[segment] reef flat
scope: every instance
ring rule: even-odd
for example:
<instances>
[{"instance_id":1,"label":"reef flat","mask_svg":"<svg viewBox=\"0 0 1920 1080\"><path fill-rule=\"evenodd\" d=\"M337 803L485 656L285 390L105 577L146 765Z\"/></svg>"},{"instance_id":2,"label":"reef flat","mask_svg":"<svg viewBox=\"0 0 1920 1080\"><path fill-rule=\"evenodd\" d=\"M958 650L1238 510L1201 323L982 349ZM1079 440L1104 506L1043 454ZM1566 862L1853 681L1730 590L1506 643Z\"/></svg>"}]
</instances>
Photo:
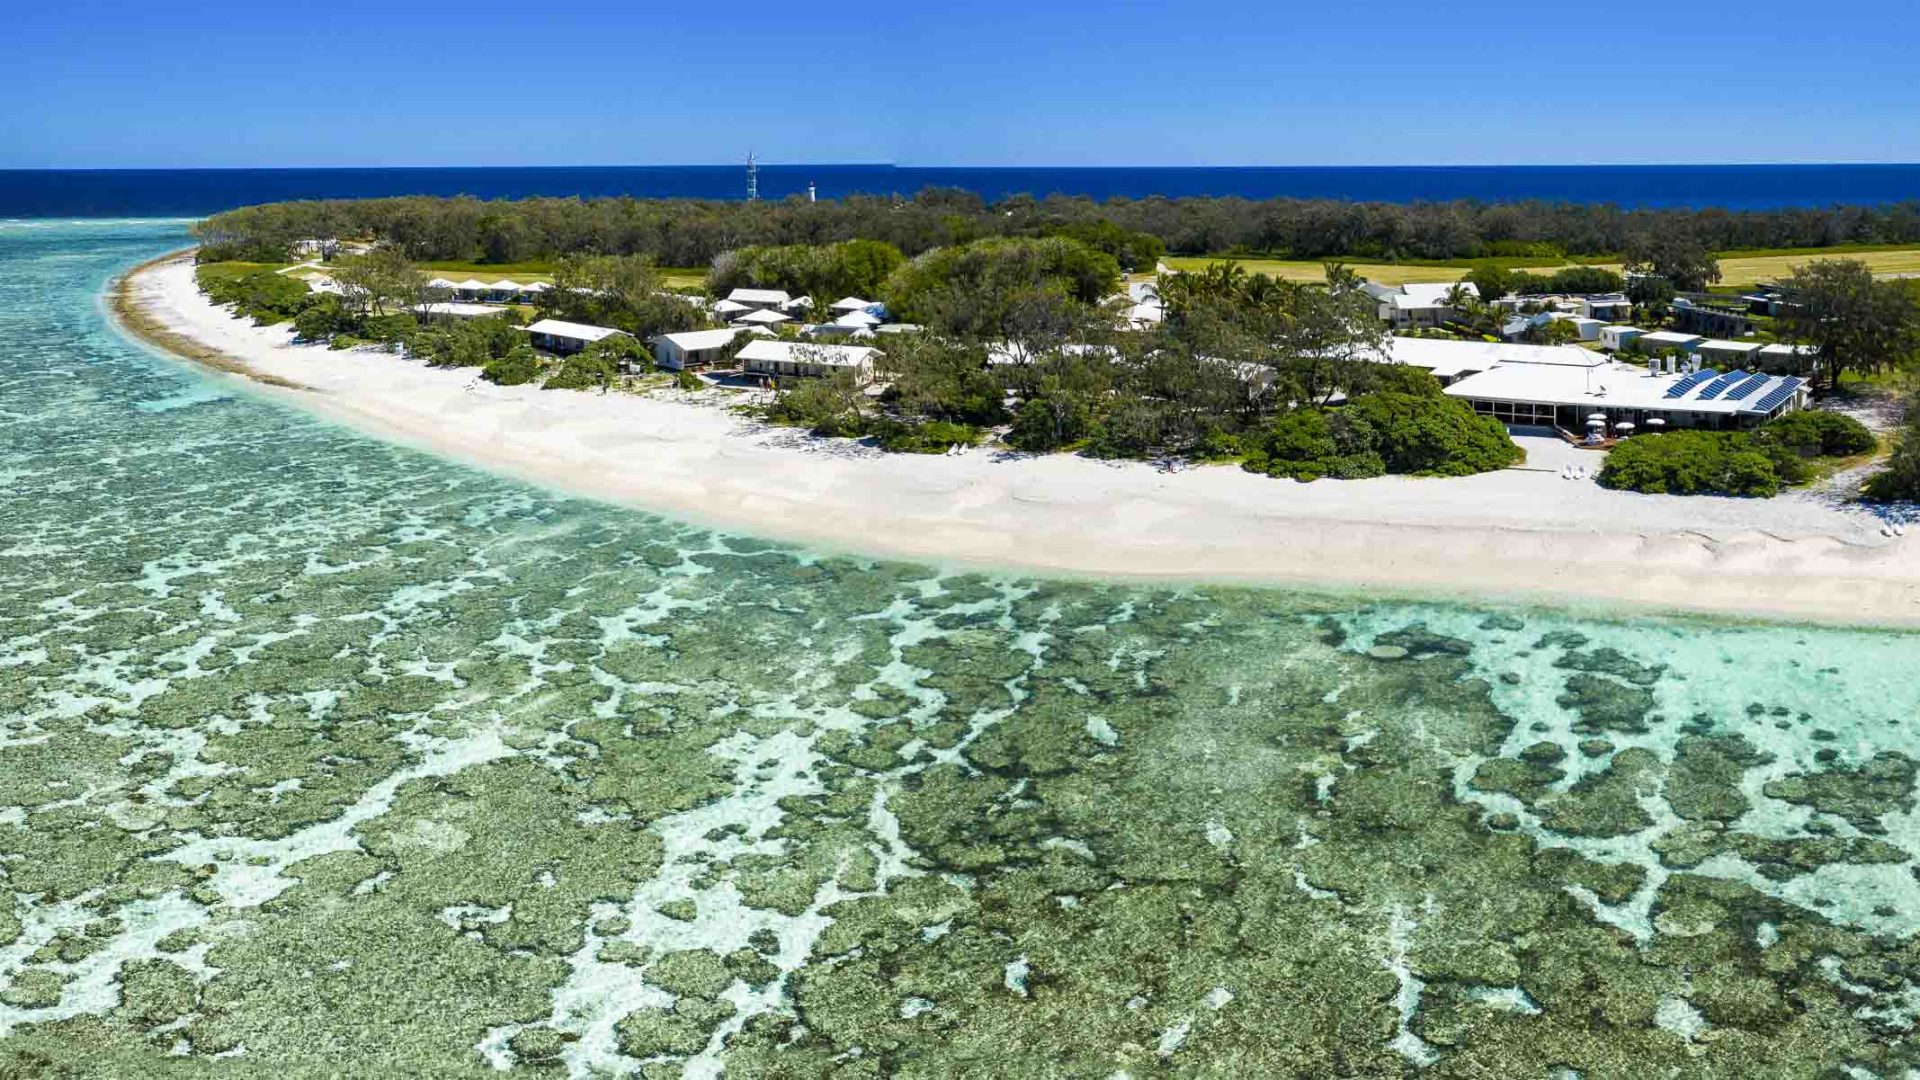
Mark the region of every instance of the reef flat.
<instances>
[{"instance_id":1,"label":"reef flat","mask_svg":"<svg viewBox=\"0 0 1920 1080\"><path fill-rule=\"evenodd\" d=\"M46 1077L1205 1077L1902 1077L1920 1074L1920 821L1915 818L1920 640L1900 633L1561 615L1553 611L1374 602L1232 588L1157 589L965 574L815 555L545 493L372 441L231 392L113 337L89 302L110 270L171 245L164 227L0 228L0 268L28 285L0 305L0 1076Z\"/></svg>"}]
</instances>

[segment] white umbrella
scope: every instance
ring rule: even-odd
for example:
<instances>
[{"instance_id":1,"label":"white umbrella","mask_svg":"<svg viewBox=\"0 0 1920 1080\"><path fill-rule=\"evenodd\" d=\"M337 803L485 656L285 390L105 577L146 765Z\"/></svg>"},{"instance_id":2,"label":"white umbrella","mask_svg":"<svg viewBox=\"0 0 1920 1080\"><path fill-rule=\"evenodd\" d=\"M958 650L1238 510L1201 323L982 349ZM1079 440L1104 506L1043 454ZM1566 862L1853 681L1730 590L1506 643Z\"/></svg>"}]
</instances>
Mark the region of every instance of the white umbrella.
<instances>
[{"instance_id":1,"label":"white umbrella","mask_svg":"<svg viewBox=\"0 0 1920 1080\"><path fill-rule=\"evenodd\" d=\"M1605 428L1605 420L1602 418L1593 418L1588 420L1587 425L1590 428Z\"/></svg>"},{"instance_id":2,"label":"white umbrella","mask_svg":"<svg viewBox=\"0 0 1920 1080\"><path fill-rule=\"evenodd\" d=\"M1587 418L1590 423L1596 421L1604 423L1608 417L1603 413L1595 413L1589 415Z\"/></svg>"},{"instance_id":3,"label":"white umbrella","mask_svg":"<svg viewBox=\"0 0 1920 1080\"><path fill-rule=\"evenodd\" d=\"M1648 419L1646 423L1651 427L1664 427L1666 422L1662 419L1657 417Z\"/></svg>"},{"instance_id":4,"label":"white umbrella","mask_svg":"<svg viewBox=\"0 0 1920 1080\"><path fill-rule=\"evenodd\" d=\"M1619 431L1625 432L1633 430L1635 426L1632 422L1623 421L1615 425L1615 429Z\"/></svg>"}]
</instances>

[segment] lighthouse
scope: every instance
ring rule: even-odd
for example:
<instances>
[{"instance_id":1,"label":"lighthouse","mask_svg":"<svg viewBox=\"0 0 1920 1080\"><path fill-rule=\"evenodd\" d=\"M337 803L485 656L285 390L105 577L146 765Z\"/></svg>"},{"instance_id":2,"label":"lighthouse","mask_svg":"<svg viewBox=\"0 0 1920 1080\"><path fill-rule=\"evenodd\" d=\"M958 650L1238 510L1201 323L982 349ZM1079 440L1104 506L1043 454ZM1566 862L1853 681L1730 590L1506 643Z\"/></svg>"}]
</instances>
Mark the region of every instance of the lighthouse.
<instances>
[{"instance_id":1,"label":"lighthouse","mask_svg":"<svg viewBox=\"0 0 1920 1080\"><path fill-rule=\"evenodd\" d=\"M810 180L807 191L809 203L817 202L817 192L816 185Z\"/></svg>"}]
</instances>

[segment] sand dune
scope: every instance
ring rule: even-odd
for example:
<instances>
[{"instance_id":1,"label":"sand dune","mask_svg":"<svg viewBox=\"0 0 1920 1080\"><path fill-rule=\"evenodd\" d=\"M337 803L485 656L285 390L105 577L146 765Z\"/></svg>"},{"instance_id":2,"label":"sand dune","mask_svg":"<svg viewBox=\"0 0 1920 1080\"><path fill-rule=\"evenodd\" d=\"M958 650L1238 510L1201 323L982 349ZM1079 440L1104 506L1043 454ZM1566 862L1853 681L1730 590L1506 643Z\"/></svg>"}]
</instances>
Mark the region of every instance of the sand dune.
<instances>
[{"instance_id":1,"label":"sand dune","mask_svg":"<svg viewBox=\"0 0 1920 1080\"><path fill-rule=\"evenodd\" d=\"M286 328L256 328L209 304L194 288L191 263L179 258L143 268L124 283L124 300L167 332L174 350L220 353L223 367L252 376L258 392L385 437L562 489L735 530L844 551L966 565L1147 579L1270 582L1421 594L1463 594L1710 613L1920 626L1920 546L1913 537L1889 541L1871 515L1792 495L1771 501L1643 496L1561 479L1557 458L1582 452L1544 442L1530 445L1534 467L1460 479L1389 478L1301 485L1221 467L1165 472L1145 464L975 451L960 457L887 455L858 445L754 425L725 410L728 394L597 395L492 386L467 371L436 370L392 355L292 345Z\"/></svg>"}]
</instances>

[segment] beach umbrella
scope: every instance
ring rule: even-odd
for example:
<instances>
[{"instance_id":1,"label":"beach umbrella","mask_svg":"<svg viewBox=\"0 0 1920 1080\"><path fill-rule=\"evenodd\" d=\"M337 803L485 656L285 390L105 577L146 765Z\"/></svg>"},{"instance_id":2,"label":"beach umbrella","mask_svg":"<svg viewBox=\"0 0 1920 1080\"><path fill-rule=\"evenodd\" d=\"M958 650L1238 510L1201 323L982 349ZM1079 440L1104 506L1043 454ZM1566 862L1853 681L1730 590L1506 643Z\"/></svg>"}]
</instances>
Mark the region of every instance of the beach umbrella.
<instances>
[{"instance_id":1,"label":"beach umbrella","mask_svg":"<svg viewBox=\"0 0 1920 1080\"><path fill-rule=\"evenodd\" d=\"M1666 421L1658 417L1647 419L1647 425L1650 427L1664 427L1666 422Z\"/></svg>"},{"instance_id":2,"label":"beach umbrella","mask_svg":"<svg viewBox=\"0 0 1920 1080\"><path fill-rule=\"evenodd\" d=\"M1587 421L1588 428L1605 428L1605 418L1592 418Z\"/></svg>"},{"instance_id":3,"label":"beach umbrella","mask_svg":"<svg viewBox=\"0 0 1920 1080\"><path fill-rule=\"evenodd\" d=\"M1634 429L1635 425L1631 422L1624 421L1615 425L1616 430L1623 432L1628 432Z\"/></svg>"},{"instance_id":4,"label":"beach umbrella","mask_svg":"<svg viewBox=\"0 0 1920 1080\"><path fill-rule=\"evenodd\" d=\"M1587 418L1588 422L1599 422L1604 423L1607 419L1606 414L1602 413L1589 414Z\"/></svg>"}]
</instances>

